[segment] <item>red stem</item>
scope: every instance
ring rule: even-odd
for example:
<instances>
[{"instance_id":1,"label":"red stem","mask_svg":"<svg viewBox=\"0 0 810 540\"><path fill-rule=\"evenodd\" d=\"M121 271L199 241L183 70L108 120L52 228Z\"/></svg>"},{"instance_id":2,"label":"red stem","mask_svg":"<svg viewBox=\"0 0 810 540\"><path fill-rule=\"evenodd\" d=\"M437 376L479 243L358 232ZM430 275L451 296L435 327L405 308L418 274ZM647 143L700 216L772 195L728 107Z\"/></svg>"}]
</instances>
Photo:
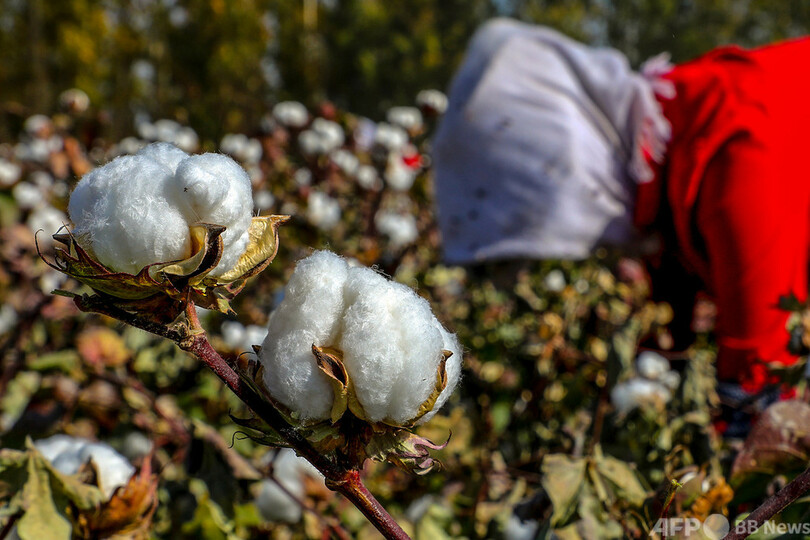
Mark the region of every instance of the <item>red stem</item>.
<instances>
[{"instance_id":1,"label":"red stem","mask_svg":"<svg viewBox=\"0 0 810 540\"><path fill-rule=\"evenodd\" d=\"M193 354L207 365L254 413L276 431L303 457L315 466L325 477L327 487L342 494L361 511L385 538L395 540L409 540L410 538L363 484L358 471L341 467L321 454L289 424L277 410L242 381L236 372L211 345L199 324L193 304L189 303L186 312L192 332L190 337L177 330L143 319L134 314L113 306L96 297L81 296L73 299L79 309L86 312L97 312L174 341L183 349Z\"/></svg>"}]
</instances>

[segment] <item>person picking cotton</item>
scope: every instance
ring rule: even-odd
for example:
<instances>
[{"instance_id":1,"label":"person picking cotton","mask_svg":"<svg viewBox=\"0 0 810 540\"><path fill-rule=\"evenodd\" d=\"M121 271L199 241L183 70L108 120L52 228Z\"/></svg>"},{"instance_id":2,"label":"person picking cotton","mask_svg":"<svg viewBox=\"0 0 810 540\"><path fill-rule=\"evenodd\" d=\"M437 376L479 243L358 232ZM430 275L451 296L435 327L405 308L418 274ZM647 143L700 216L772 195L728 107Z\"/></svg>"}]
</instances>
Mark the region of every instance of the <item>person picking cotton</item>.
<instances>
[{"instance_id":1,"label":"person picking cotton","mask_svg":"<svg viewBox=\"0 0 810 540\"><path fill-rule=\"evenodd\" d=\"M223 234L224 252L218 264L211 272L212 276L222 275L232 268L247 246L252 207L252 192L248 175L232 158L219 154L190 155L167 143L155 143L130 156L122 156L84 176L71 195L68 211L75 226L73 232L81 246L111 270L135 274L144 267L154 263L185 259L191 255L192 244L189 228L196 223L208 223L226 227Z\"/></svg>"},{"instance_id":2,"label":"person picking cotton","mask_svg":"<svg viewBox=\"0 0 810 540\"><path fill-rule=\"evenodd\" d=\"M408 287L388 280L373 270L363 267L350 267L345 260L330 252L320 251L299 262L286 288L284 299L270 317L267 336L261 349L260 360L264 368L264 382L270 395L305 422L337 421L347 408L356 416L371 423L405 426L428 421L445 402L458 382L461 368L461 349L455 336L446 331L433 315L427 302ZM345 367L347 396L341 396L340 388L324 370L315 350L329 354ZM343 398L347 402L341 411L336 405Z\"/></svg>"}]
</instances>

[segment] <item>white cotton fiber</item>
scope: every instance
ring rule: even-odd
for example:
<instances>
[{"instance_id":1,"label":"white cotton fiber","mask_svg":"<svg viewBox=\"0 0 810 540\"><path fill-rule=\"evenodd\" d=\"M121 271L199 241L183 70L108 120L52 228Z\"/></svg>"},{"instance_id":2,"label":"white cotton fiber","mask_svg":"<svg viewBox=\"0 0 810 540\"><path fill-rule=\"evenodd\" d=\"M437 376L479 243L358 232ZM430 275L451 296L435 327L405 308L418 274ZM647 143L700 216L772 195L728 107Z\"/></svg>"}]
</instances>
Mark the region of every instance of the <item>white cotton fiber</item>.
<instances>
[{"instance_id":1,"label":"white cotton fiber","mask_svg":"<svg viewBox=\"0 0 810 540\"><path fill-rule=\"evenodd\" d=\"M406 286L390 281L366 267L349 267L344 260L329 252L322 251L300 261L286 289L284 299L271 316L268 331L260 357L265 369L265 383L271 395L306 419L329 419L333 395L326 376L317 369L311 346L339 348L357 397L370 422L387 421L403 424L415 418L420 406L433 392L443 349L452 350L453 356L447 361L448 385L440 396L434 411L444 403L459 379L462 354L455 337L445 331L433 315L427 302Z\"/></svg>"},{"instance_id":2,"label":"white cotton fiber","mask_svg":"<svg viewBox=\"0 0 810 540\"><path fill-rule=\"evenodd\" d=\"M220 263L210 274L215 277L223 274L232 268L246 248L249 238L247 232L251 222L253 204L251 183L247 174L232 158L221 154L207 153L192 156L182 161L177 169L173 193L179 207L190 224L202 222L225 226L226 230L222 236L225 247Z\"/></svg>"},{"instance_id":3,"label":"white cotton fiber","mask_svg":"<svg viewBox=\"0 0 810 540\"><path fill-rule=\"evenodd\" d=\"M158 142L144 147L139 150L136 155L147 157L163 165L175 173L180 162L189 157L187 153L172 144L165 142Z\"/></svg>"},{"instance_id":4,"label":"white cotton fiber","mask_svg":"<svg viewBox=\"0 0 810 540\"><path fill-rule=\"evenodd\" d=\"M180 212L165 196L173 177L170 169L144 155L119 157L103 167L95 169L83 177L72 193L68 210L75 227L73 231L82 246L93 254L99 261L110 269L135 274L148 264L187 258L191 249L188 224Z\"/></svg>"},{"instance_id":5,"label":"white cotton fiber","mask_svg":"<svg viewBox=\"0 0 810 540\"><path fill-rule=\"evenodd\" d=\"M250 182L245 171L229 157L217 154L189 155L169 143L155 143L145 147L133 156L122 156L84 176L72 193L69 204L69 215L75 226L74 233L83 247L110 269L134 274L149 264L183 259L191 255L190 226L203 222L225 226L226 230L222 236L225 248L221 261L210 274L217 277L230 270L247 247L253 206Z\"/></svg>"},{"instance_id":6,"label":"white cotton fiber","mask_svg":"<svg viewBox=\"0 0 810 540\"><path fill-rule=\"evenodd\" d=\"M76 474L83 465L92 459L97 468L100 487L105 496L109 499L118 487L125 485L135 471L134 467L120 454L107 444L92 442L86 439L64 435L55 435L49 438L36 441L35 446L40 453L62 474L71 475Z\"/></svg>"},{"instance_id":7,"label":"white cotton fiber","mask_svg":"<svg viewBox=\"0 0 810 540\"><path fill-rule=\"evenodd\" d=\"M264 381L271 395L306 418L322 419L329 416L333 399L333 392L327 380L318 370L311 348L312 344L332 344L336 339L339 318L344 310L343 287L348 274L348 267L344 260L329 252L321 251L300 262L286 287L283 300L270 316L267 335L263 343L260 358L265 368Z\"/></svg>"}]
</instances>

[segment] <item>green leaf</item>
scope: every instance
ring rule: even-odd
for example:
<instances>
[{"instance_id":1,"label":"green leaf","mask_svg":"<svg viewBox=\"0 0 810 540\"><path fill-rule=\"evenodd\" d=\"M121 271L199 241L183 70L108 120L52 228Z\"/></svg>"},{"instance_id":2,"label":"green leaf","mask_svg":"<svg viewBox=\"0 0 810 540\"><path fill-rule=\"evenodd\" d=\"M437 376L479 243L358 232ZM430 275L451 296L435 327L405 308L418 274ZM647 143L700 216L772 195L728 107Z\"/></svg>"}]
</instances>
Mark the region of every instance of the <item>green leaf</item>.
<instances>
[{"instance_id":1,"label":"green leaf","mask_svg":"<svg viewBox=\"0 0 810 540\"><path fill-rule=\"evenodd\" d=\"M0 433L8 431L16 422L24 412L34 394L40 388L41 376L37 372L24 371L17 374L15 378L10 381L8 385L5 393L0 401Z\"/></svg>"},{"instance_id":2,"label":"green leaf","mask_svg":"<svg viewBox=\"0 0 810 540\"><path fill-rule=\"evenodd\" d=\"M30 540L49 539L58 540L71 538L72 526L66 514L66 507L57 508L51 486L49 471L35 458L30 458L27 465L28 478L23 488L23 503L25 512L17 523L17 530L21 540Z\"/></svg>"},{"instance_id":3,"label":"green leaf","mask_svg":"<svg viewBox=\"0 0 810 540\"><path fill-rule=\"evenodd\" d=\"M543 476L542 484L544 489L551 499L553 506L553 511L551 519L552 526L556 527L564 525L574 514L577 508L579 495L585 482L586 460L582 458L573 458L569 456L560 454L552 454L545 457L541 468Z\"/></svg>"}]
</instances>

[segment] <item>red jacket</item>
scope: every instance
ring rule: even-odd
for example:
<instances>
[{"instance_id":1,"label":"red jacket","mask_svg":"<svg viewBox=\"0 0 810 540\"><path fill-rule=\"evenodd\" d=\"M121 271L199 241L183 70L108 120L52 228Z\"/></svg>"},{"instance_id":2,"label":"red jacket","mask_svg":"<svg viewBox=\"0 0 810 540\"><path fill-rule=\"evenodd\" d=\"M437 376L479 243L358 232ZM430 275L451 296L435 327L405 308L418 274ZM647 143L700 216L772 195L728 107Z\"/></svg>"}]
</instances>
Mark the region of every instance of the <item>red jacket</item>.
<instances>
[{"instance_id":1,"label":"red jacket","mask_svg":"<svg viewBox=\"0 0 810 540\"><path fill-rule=\"evenodd\" d=\"M639 188L637 224L651 225L663 204L669 205L680 251L688 266L701 276L718 305L717 332L720 348L717 366L719 379L738 379L748 391L756 391L770 380L767 363L789 364L797 360L786 351L788 336L785 325L788 314L776 308L779 296L793 293L803 300L807 292L810 239L810 118L810 39L805 38L748 51L735 47L722 48L675 68L667 77L676 85L677 97L661 101L664 113L672 125L672 139L656 180Z\"/></svg>"}]
</instances>

